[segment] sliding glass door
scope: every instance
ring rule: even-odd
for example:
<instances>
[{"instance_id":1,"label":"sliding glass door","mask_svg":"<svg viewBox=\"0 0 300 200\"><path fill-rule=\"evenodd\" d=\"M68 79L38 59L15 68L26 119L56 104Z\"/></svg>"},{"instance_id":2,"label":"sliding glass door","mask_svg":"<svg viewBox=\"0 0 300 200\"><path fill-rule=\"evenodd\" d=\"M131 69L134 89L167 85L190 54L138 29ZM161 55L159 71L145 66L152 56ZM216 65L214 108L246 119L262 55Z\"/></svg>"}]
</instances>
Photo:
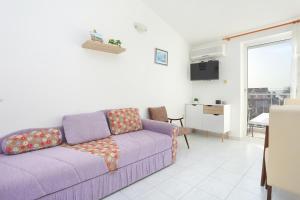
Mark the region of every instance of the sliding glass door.
<instances>
[{"instance_id":1,"label":"sliding glass door","mask_svg":"<svg viewBox=\"0 0 300 200\"><path fill-rule=\"evenodd\" d=\"M247 115L248 123L248 130L252 136L263 136L265 124L263 123L267 121L270 105L282 105L285 98L289 98L291 94L292 78L292 63L293 49L291 39L277 42L254 46L248 48L248 117Z\"/></svg>"}]
</instances>

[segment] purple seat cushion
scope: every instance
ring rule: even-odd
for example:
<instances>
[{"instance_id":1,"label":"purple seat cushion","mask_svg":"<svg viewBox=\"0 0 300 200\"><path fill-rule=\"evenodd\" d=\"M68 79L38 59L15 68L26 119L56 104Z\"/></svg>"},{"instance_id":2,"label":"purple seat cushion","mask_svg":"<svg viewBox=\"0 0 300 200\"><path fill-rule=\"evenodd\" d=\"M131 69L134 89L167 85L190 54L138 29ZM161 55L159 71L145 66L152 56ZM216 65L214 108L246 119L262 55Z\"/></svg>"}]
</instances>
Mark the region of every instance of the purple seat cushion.
<instances>
[{"instance_id":1,"label":"purple seat cushion","mask_svg":"<svg viewBox=\"0 0 300 200\"><path fill-rule=\"evenodd\" d=\"M172 139L170 136L163 134L147 130L141 130L139 131L133 132L117 135L113 135L112 137L118 145L120 150L120 157L118 167L122 167L146 158L153 155L164 151L171 148L172 144Z\"/></svg>"},{"instance_id":2,"label":"purple seat cushion","mask_svg":"<svg viewBox=\"0 0 300 200\"><path fill-rule=\"evenodd\" d=\"M63 116L63 126L67 143L72 144L76 144L104 138L110 136L110 131L107 123L105 114L101 111L96 112L74 115Z\"/></svg>"},{"instance_id":3,"label":"purple seat cushion","mask_svg":"<svg viewBox=\"0 0 300 200\"><path fill-rule=\"evenodd\" d=\"M3 154L0 154L0 169L1 173L0 184L0 200L30 200L37 199L41 197L72 186L87 180L98 176L108 172L103 158L87 153L59 146L54 147L36 151L34 151L16 155L7 156Z\"/></svg>"}]
</instances>

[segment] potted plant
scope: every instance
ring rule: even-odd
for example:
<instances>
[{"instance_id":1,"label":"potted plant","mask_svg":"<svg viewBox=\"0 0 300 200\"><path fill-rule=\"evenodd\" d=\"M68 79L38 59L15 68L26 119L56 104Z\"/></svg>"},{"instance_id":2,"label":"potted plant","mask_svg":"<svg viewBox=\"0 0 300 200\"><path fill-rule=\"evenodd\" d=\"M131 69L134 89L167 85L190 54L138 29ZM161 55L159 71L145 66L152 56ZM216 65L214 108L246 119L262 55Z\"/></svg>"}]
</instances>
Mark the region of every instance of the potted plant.
<instances>
[{"instance_id":1,"label":"potted plant","mask_svg":"<svg viewBox=\"0 0 300 200\"><path fill-rule=\"evenodd\" d=\"M199 99L198 98L194 98L193 100L193 104L198 104L199 103Z\"/></svg>"},{"instance_id":2,"label":"potted plant","mask_svg":"<svg viewBox=\"0 0 300 200\"><path fill-rule=\"evenodd\" d=\"M122 44L120 40L109 39L108 43L114 45L121 47L121 43Z\"/></svg>"}]
</instances>

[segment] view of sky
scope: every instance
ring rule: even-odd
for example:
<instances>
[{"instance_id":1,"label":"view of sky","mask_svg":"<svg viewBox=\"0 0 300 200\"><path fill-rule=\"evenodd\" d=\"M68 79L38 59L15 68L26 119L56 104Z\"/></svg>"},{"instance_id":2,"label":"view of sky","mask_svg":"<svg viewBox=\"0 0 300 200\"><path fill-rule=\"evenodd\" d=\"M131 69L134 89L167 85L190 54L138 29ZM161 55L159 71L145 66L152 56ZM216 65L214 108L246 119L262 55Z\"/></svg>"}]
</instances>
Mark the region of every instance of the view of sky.
<instances>
[{"instance_id":1,"label":"view of sky","mask_svg":"<svg viewBox=\"0 0 300 200\"><path fill-rule=\"evenodd\" d=\"M248 88L259 88L266 87L275 89L279 89L291 86L291 77L292 55L292 45L291 41L287 40L279 43L274 43L267 45L252 47L248 49Z\"/></svg>"}]
</instances>

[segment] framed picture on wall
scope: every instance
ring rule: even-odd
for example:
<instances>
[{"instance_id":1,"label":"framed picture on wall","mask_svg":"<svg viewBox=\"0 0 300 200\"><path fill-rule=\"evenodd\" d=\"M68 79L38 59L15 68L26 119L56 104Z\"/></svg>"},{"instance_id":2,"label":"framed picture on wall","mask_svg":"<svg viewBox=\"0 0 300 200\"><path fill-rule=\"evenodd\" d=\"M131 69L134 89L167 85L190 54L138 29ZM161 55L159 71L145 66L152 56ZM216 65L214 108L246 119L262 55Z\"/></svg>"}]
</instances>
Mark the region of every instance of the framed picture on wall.
<instances>
[{"instance_id":1,"label":"framed picture on wall","mask_svg":"<svg viewBox=\"0 0 300 200\"><path fill-rule=\"evenodd\" d=\"M155 57L154 59L156 64L166 65L167 67L168 63L168 52L157 48L155 50Z\"/></svg>"}]
</instances>

